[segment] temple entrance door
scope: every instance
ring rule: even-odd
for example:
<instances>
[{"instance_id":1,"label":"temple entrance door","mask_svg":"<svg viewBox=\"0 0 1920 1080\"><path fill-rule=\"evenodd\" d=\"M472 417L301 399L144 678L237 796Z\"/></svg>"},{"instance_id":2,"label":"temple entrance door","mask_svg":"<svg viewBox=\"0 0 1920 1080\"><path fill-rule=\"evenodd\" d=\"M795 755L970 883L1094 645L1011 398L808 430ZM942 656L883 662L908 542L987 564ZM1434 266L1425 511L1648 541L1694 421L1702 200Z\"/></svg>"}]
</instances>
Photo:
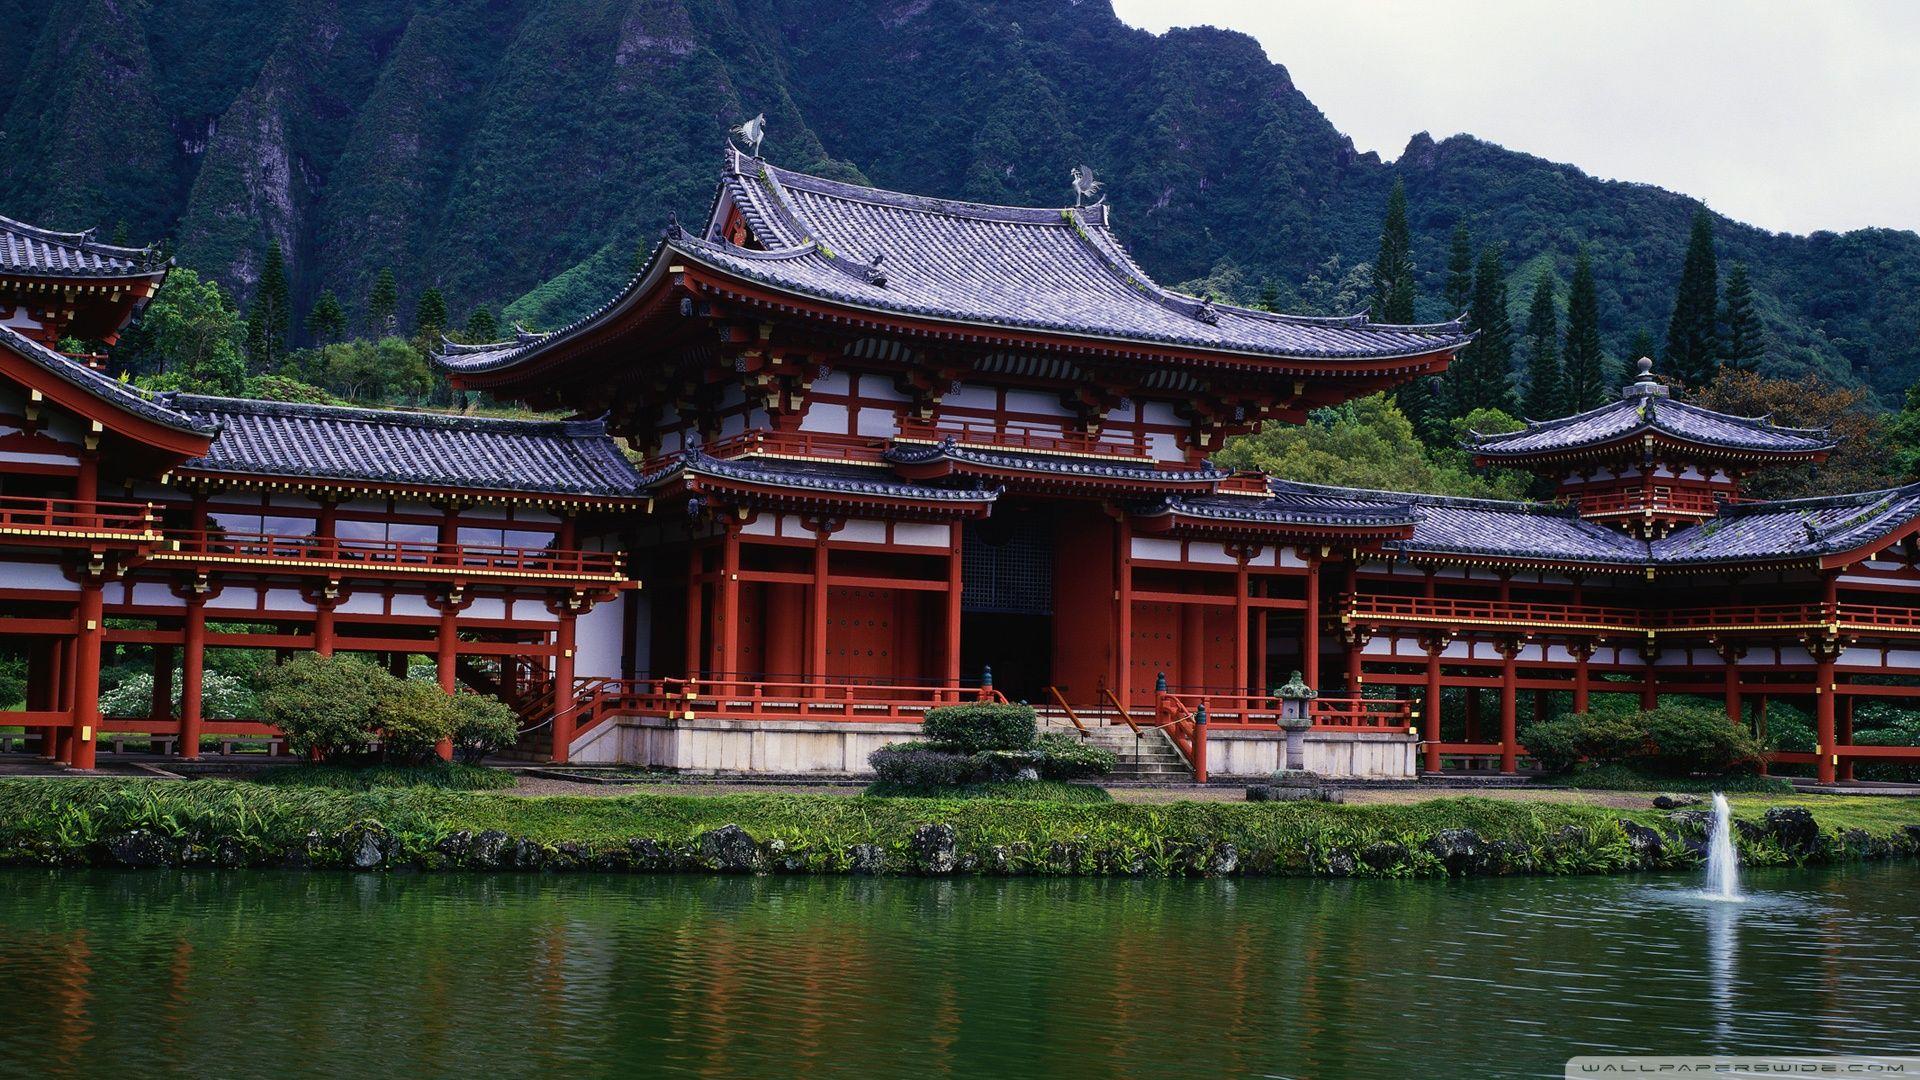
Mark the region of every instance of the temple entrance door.
<instances>
[{"instance_id":1,"label":"temple entrance door","mask_svg":"<svg viewBox=\"0 0 1920 1080\"><path fill-rule=\"evenodd\" d=\"M962 678L977 679L988 666L992 668L996 688L1012 701L1042 702L1052 678L1053 552L1053 518L1047 507L1000 504L991 518L966 524L963 536Z\"/></svg>"}]
</instances>

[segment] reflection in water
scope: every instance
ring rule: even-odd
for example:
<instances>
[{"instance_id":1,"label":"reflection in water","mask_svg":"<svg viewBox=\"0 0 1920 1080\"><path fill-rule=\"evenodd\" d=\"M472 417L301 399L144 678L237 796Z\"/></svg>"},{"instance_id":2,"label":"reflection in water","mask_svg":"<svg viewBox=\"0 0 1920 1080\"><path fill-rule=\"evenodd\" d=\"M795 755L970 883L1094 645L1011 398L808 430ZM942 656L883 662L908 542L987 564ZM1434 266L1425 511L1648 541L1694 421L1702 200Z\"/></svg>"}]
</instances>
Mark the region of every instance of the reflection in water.
<instances>
[{"instance_id":1,"label":"reflection in water","mask_svg":"<svg viewBox=\"0 0 1920 1080\"><path fill-rule=\"evenodd\" d=\"M1323 1077L1433 1075L1554 1076L1574 1053L1727 1051L1920 1052L1920 960L1905 946L1920 933L1920 872L1910 865L1831 872L1754 872L1747 905L1705 902L1694 880L1590 878L1425 882L756 879L711 877L367 876L280 873L0 872L0 990L11 1011L0 1033L0 1059L20 1072L329 1075L582 1075L1079 1077L1191 1075Z\"/></svg>"}]
</instances>

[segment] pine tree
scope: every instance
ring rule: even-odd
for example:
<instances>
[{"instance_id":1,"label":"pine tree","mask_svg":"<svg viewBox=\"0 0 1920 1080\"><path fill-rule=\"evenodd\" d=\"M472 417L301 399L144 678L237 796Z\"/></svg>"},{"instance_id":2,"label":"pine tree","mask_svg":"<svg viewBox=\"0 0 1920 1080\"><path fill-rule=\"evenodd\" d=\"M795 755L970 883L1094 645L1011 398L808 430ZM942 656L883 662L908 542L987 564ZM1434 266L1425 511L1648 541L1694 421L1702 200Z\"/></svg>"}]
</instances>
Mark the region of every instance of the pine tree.
<instances>
[{"instance_id":1,"label":"pine tree","mask_svg":"<svg viewBox=\"0 0 1920 1080\"><path fill-rule=\"evenodd\" d=\"M1407 324L1415 322L1415 267L1411 257L1404 184L1396 179L1390 195L1381 234L1378 254L1373 266L1373 282L1370 308L1372 321L1396 324Z\"/></svg>"},{"instance_id":2,"label":"pine tree","mask_svg":"<svg viewBox=\"0 0 1920 1080\"><path fill-rule=\"evenodd\" d=\"M1479 409L1492 408L1511 413L1516 411L1511 384L1512 330L1508 313L1508 293L1500 248L1490 245L1482 250L1473 277L1470 316L1476 338L1464 348L1449 373L1449 412L1455 419Z\"/></svg>"},{"instance_id":3,"label":"pine tree","mask_svg":"<svg viewBox=\"0 0 1920 1080\"><path fill-rule=\"evenodd\" d=\"M377 337L391 334L395 327L398 305L398 295L396 279L391 268L382 268L368 297L367 304L370 334Z\"/></svg>"},{"instance_id":4,"label":"pine tree","mask_svg":"<svg viewBox=\"0 0 1920 1080\"><path fill-rule=\"evenodd\" d=\"M1278 284L1269 279L1264 282L1255 306L1262 311L1278 312L1280 304Z\"/></svg>"},{"instance_id":5,"label":"pine tree","mask_svg":"<svg viewBox=\"0 0 1920 1080\"><path fill-rule=\"evenodd\" d=\"M414 323L415 337L435 345L446 328L448 316L444 299L438 288L430 286L422 292L416 304Z\"/></svg>"},{"instance_id":6,"label":"pine tree","mask_svg":"<svg viewBox=\"0 0 1920 1080\"><path fill-rule=\"evenodd\" d=\"M493 342L499 339L498 319L487 309L480 308L471 313L467 319L464 328L464 335L470 342L481 343Z\"/></svg>"},{"instance_id":7,"label":"pine tree","mask_svg":"<svg viewBox=\"0 0 1920 1080\"><path fill-rule=\"evenodd\" d=\"M130 246L130 236L128 226L125 219L117 220L110 243L115 246L124 247Z\"/></svg>"},{"instance_id":8,"label":"pine tree","mask_svg":"<svg viewBox=\"0 0 1920 1080\"><path fill-rule=\"evenodd\" d=\"M1471 304L1474 287L1474 270L1472 240L1464 221L1456 225L1452 234L1446 284L1443 296L1449 317L1466 312Z\"/></svg>"},{"instance_id":9,"label":"pine tree","mask_svg":"<svg viewBox=\"0 0 1920 1080\"><path fill-rule=\"evenodd\" d=\"M291 320L289 289L283 252L278 240L270 243L252 304L248 311L247 356L250 371L257 373L270 373L276 370L286 353L288 332Z\"/></svg>"},{"instance_id":10,"label":"pine tree","mask_svg":"<svg viewBox=\"0 0 1920 1080\"><path fill-rule=\"evenodd\" d=\"M1766 333L1757 313L1747 267L1744 263L1735 263L1729 274L1721 317L1724 333L1720 355L1722 365L1744 371L1754 370L1767 350Z\"/></svg>"},{"instance_id":11,"label":"pine tree","mask_svg":"<svg viewBox=\"0 0 1920 1080\"><path fill-rule=\"evenodd\" d=\"M346 329L346 315L336 295L330 290L323 290L310 310L305 321L305 327L315 342L322 344L332 343L343 337Z\"/></svg>"},{"instance_id":12,"label":"pine tree","mask_svg":"<svg viewBox=\"0 0 1920 1080\"><path fill-rule=\"evenodd\" d=\"M1527 385L1524 410L1530 418L1544 420L1566 414L1565 389L1558 349L1558 321L1551 273L1543 270L1534 290L1525 331L1527 343Z\"/></svg>"},{"instance_id":13,"label":"pine tree","mask_svg":"<svg viewBox=\"0 0 1920 1080\"><path fill-rule=\"evenodd\" d=\"M1583 245L1578 253L1569 291L1563 370L1564 398L1567 413L1583 412L1602 405L1608 398L1608 376L1599 330L1598 294L1589 256Z\"/></svg>"},{"instance_id":14,"label":"pine tree","mask_svg":"<svg viewBox=\"0 0 1920 1080\"><path fill-rule=\"evenodd\" d=\"M1711 216L1703 207L1695 214L1668 330L1665 360L1667 372L1689 386L1701 386L1710 380L1717 365L1720 352L1717 327L1718 307L1718 285Z\"/></svg>"}]
</instances>

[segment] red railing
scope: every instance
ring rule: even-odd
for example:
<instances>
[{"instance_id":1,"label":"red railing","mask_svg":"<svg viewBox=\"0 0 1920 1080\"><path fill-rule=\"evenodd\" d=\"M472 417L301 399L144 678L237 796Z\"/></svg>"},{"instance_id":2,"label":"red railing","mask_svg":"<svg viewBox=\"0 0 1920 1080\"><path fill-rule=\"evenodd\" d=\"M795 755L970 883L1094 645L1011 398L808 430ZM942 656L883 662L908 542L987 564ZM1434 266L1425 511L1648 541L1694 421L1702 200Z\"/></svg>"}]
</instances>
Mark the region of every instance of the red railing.
<instances>
[{"instance_id":1,"label":"red railing","mask_svg":"<svg viewBox=\"0 0 1920 1080\"><path fill-rule=\"evenodd\" d=\"M599 678L576 681L575 730L580 733L609 717L619 715L655 715L683 719L887 722L919 723L929 708L973 701L1007 701L993 688L920 685L875 685L674 678L635 680Z\"/></svg>"},{"instance_id":2,"label":"red railing","mask_svg":"<svg viewBox=\"0 0 1920 1080\"><path fill-rule=\"evenodd\" d=\"M1581 495L1579 499L1580 514L1584 517L1604 516L1645 511L1709 515L1717 513L1721 503L1711 493L1688 489L1665 492L1652 492L1642 488Z\"/></svg>"},{"instance_id":3,"label":"red railing","mask_svg":"<svg viewBox=\"0 0 1920 1080\"><path fill-rule=\"evenodd\" d=\"M1667 633L1704 630L1727 631L1813 628L1828 625L1920 632L1920 608L1850 603L1831 605L1819 603L1709 606L1646 611L1605 606L1374 595L1342 598L1350 617L1365 622L1405 622L1554 628L1613 629L1635 633Z\"/></svg>"},{"instance_id":4,"label":"red railing","mask_svg":"<svg viewBox=\"0 0 1920 1080\"><path fill-rule=\"evenodd\" d=\"M507 547L207 531L167 533L174 550L154 557L172 561L268 563L291 567L424 572L471 576L582 579L617 581L623 577L619 553L575 550Z\"/></svg>"},{"instance_id":5,"label":"red railing","mask_svg":"<svg viewBox=\"0 0 1920 1080\"><path fill-rule=\"evenodd\" d=\"M1233 474L1219 482L1216 490L1221 493L1266 496L1272 494L1268 476L1263 473L1249 473L1241 472Z\"/></svg>"},{"instance_id":6,"label":"red railing","mask_svg":"<svg viewBox=\"0 0 1920 1080\"><path fill-rule=\"evenodd\" d=\"M84 501L46 498L0 497L0 532L32 534L36 533L106 535L116 538L152 538L156 517L150 504Z\"/></svg>"},{"instance_id":7,"label":"red railing","mask_svg":"<svg viewBox=\"0 0 1920 1080\"><path fill-rule=\"evenodd\" d=\"M1412 622L1571 625L1639 630L1645 629L1646 614L1636 609L1571 604L1375 595L1350 595L1342 599L1350 614L1357 618Z\"/></svg>"},{"instance_id":8,"label":"red railing","mask_svg":"<svg viewBox=\"0 0 1920 1080\"><path fill-rule=\"evenodd\" d=\"M816 432L752 430L715 441L701 447L708 455L719 458L731 458L759 454L833 461L880 462L887 442L880 438Z\"/></svg>"},{"instance_id":9,"label":"red railing","mask_svg":"<svg viewBox=\"0 0 1920 1080\"><path fill-rule=\"evenodd\" d=\"M1151 460L1145 447L1132 443L1106 442L1090 434L1075 432L1041 432L987 422L949 418L926 421L903 417L898 437L904 440L930 441L951 438L962 444L1017 450L1102 456L1142 460Z\"/></svg>"}]
</instances>

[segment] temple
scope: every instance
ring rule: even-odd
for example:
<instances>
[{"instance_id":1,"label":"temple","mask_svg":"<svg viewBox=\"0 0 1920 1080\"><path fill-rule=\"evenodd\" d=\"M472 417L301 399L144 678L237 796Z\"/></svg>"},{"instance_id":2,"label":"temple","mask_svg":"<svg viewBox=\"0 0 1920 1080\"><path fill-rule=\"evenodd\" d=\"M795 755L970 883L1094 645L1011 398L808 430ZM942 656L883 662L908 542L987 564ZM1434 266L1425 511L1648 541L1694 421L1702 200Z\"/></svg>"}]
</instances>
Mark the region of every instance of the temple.
<instances>
[{"instance_id":1,"label":"temple","mask_svg":"<svg viewBox=\"0 0 1920 1080\"><path fill-rule=\"evenodd\" d=\"M606 305L567 328L490 344L447 344L435 360L456 386L578 419L520 421L143 393L56 349L69 337L110 342L167 273L152 254L0 220L0 623L32 656L27 712L9 715L36 752L90 768L100 740L148 739L189 758L220 738L273 738L257 718L205 716L199 690L209 648L371 653L397 669L426 658L441 683L501 695L523 716L522 755L712 771L859 773L874 745L911 736L928 706L985 696L1029 700L1065 727L1163 740L1195 779L1270 773L1284 747L1278 686L1295 670L1318 695L1307 709L1310 766L1330 774L1405 777L1443 769L1520 770L1520 717L1602 694L1715 696L1734 722L1763 724L1769 699L1806 703L1820 734L1816 753L1773 755L1843 779L1857 759L1917 751L1850 745L1851 703L1862 696L1915 696L1920 487L1793 502L1745 501L1740 484L1756 468L1825 460L1829 435L1719 414L1673 399L1648 369L1609 406L1471 442L1478 461L1537 471L1557 486L1554 503L1503 502L1321 487L1223 470L1212 460L1226 439L1446 369L1468 328L1273 314L1163 289L1116 239L1105 203L1046 209L991 206L882 191L795 173L730 148L711 210L698 230L671 224L643 268ZM103 646L150 646L156 685L147 716L99 716L97 686Z\"/></svg>"}]
</instances>

